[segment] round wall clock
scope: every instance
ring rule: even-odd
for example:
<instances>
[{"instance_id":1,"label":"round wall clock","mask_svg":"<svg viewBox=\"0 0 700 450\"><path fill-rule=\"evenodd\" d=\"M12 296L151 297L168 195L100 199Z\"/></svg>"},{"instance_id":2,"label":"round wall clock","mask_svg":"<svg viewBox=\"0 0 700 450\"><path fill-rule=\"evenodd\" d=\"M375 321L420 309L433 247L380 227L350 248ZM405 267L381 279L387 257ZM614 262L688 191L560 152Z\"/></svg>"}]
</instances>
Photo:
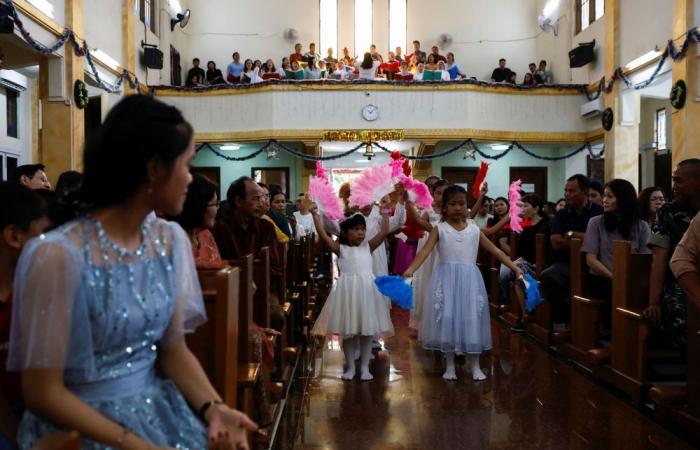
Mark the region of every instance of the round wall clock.
<instances>
[{"instance_id":1,"label":"round wall clock","mask_svg":"<svg viewBox=\"0 0 700 450\"><path fill-rule=\"evenodd\" d=\"M379 115L379 109L376 105L368 104L362 110L362 114L363 118L367 121L376 121Z\"/></svg>"},{"instance_id":2,"label":"round wall clock","mask_svg":"<svg viewBox=\"0 0 700 450\"><path fill-rule=\"evenodd\" d=\"M614 119L614 114L612 109L611 108L607 108L603 111L602 118L602 126L605 131L607 131L611 130L613 125Z\"/></svg>"},{"instance_id":3,"label":"round wall clock","mask_svg":"<svg viewBox=\"0 0 700 450\"><path fill-rule=\"evenodd\" d=\"M685 104L687 93L687 89L684 80L677 80L673 86L670 93L670 100L671 104L674 108L679 109L683 108Z\"/></svg>"}]
</instances>

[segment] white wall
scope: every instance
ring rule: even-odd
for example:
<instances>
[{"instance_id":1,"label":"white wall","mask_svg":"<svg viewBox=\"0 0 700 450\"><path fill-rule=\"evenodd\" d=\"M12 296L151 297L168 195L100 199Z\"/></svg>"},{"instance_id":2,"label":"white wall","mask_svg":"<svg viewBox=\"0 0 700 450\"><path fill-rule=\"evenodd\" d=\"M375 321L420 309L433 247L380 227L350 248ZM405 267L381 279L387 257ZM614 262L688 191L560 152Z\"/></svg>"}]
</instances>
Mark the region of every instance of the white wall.
<instances>
[{"instance_id":1,"label":"white wall","mask_svg":"<svg viewBox=\"0 0 700 450\"><path fill-rule=\"evenodd\" d=\"M84 25L85 39L92 48L97 48L104 52L124 66L123 53L122 26L122 2L113 0L109 1L91 1L89 0L84 2Z\"/></svg>"},{"instance_id":2,"label":"white wall","mask_svg":"<svg viewBox=\"0 0 700 450\"><path fill-rule=\"evenodd\" d=\"M619 60L616 64L622 66L653 49L657 44L662 51L668 39L672 38L673 2L661 0L620 0L620 20L619 25L620 39Z\"/></svg>"}]
</instances>

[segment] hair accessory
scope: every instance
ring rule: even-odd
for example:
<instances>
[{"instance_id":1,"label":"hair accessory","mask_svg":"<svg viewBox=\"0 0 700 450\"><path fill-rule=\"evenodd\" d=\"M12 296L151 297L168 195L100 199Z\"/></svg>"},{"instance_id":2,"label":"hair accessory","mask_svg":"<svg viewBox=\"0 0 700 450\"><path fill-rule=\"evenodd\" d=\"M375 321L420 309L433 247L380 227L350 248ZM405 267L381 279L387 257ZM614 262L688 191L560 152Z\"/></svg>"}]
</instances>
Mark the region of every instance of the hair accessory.
<instances>
[{"instance_id":1,"label":"hair accessory","mask_svg":"<svg viewBox=\"0 0 700 450\"><path fill-rule=\"evenodd\" d=\"M517 180L510 185L509 192L510 214L510 222L511 230L517 233L521 233L523 230L520 216L521 208L520 204L521 200L521 196L520 192L521 186L521 180Z\"/></svg>"}]
</instances>

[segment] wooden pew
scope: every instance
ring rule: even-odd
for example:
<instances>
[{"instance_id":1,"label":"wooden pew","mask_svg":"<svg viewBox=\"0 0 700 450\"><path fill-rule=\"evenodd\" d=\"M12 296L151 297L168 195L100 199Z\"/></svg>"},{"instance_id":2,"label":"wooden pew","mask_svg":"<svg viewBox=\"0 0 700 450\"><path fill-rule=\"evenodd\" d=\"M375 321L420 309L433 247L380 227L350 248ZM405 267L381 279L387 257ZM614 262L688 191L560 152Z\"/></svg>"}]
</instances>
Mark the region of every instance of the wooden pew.
<instances>
[{"instance_id":1,"label":"wooden pew","mask_svg":"<svg viewBox=\"0 0 700 450\"><path fill-rule=\"evenodd\" d=\"M612 337L610 347L589 350L594 375L614 385L640 403L649 386L647 382L647 339L651 330L647 320L642 317L642 313L648 305L650 272L652 256L648 254L632 254L631 242L627 241L614 241L613 246L613 271Z\"/></svg>"},{"instance_id":2,"label":"wooden pew","mask_svg":"<svg viewBox=\"0 0 700 450\"><path fill-rule=\"evenodd\" d=\"M270 328L270 309L269 304L271 275L270 270L269 247L262 247L258 253L258 258L253 261L253 277L256 287L254 296L253 315L253 321L259 326L265 328Z\"/></svg>"},{"instance_id":3,"label":"wooden pew","mask_svg":"<svg viewBox=\"0 0 700 450\"><path fill-rule=\"evenodd\" d=\"M68 432L54 431L46 435L33 446L30 450L80 450L80 434L75 431Z\"/></svg>"},{"instance_id":4,"label":"wooden pew","mask_svg":"<svg viewBox=\"0 0 700 450\"><path fill-rule=\"evenodd\" d=\"M283 308L285 315L285 327L282 339L281 346L283 349L289 346L294 346L295 340L294 332L295 326L294 307L290 299L291 292L288 280L288 263L289 243L278 243L278 253L280 261L280 276L275 280L280 304Z\"/></svg>"},{"instance_id":5,"label":"wooden pew","mask_svg":"<svg viewBox=\"0 0 700 450\"><path fill-rule=\"evenodd\" d=\"M303 251L302 242L300 241L290 241L287 256L287 277L289 289L288 300L291 304L293 317L293 329L289 331L293 334L293 343L297 343L301 342L303 334L304 314L304 308L302 303L303 277L302 278Z\"/></svg>"},{"instance_id":6,"label":"wooden pew","mask_svg":"<svg viewBox=\"0 0 700 450\"><path fill-rule=\"evenodd\" d=\"M654 404L656 414L663 420L679 426L700 440L700 358L696 355L700 354L700 308L693 299L688 299L687 308L687 353L686 357L687 365L687 384L683 386L656 386L651 389L650 396Z\"/></svg>"},{"instance_id":7,"label":"wooden pew","mask_svg":"<svg viewBox=\"0 0 700 450\"><path fill-rule=\"evenodd\" d=\"M535 312L535 321L526 325L527 332L545 345L549 345L556 339L553 339L552 325L551 306L548 300L545 297L544 300L537 308ZM545 234L536 234L536 271L537 279L539 280L543 271L552 265L553 259L553 253L549 236Z\"/></svg>"},{"instance_id":8,"label":"wooden pew","mask_svg":"<svg viewBox=\"0 0 700 450\"><path fill-rule=\"evenodd\" d=\"M239 317L240 277L241 272L239 268L229 268L216 271L199 271L201 285L206 286L203 290L203 295L208 321L187 337L188 346L199 360L203 368L226 404L234 408L238 406L237 397Z\"/></svg>"},{"instance_id":9,"label":"wooden pew","mask_svg":"<svg viewBox=\"0 0 700 450\"><path fill-rule=\"evenodd\" d=\"M590 370L592 366L588 352L592 349L599 347L598 342L597 326L602 317L602 307L611 307L603 301L591 298L588 296L587 281L589 269L585 260L585 254L581 252L582 239L571 239L571 341L561 346L562 353Z\"/></svg>"}]
</instances>

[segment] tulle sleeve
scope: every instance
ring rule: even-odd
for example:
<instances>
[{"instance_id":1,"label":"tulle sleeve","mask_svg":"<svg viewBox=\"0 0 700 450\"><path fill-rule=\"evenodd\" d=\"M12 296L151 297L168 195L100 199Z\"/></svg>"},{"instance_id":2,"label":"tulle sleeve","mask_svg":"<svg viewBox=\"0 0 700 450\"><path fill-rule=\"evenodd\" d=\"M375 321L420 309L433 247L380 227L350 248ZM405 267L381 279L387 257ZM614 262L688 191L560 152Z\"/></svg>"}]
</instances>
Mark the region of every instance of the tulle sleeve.
<instances>
[{"instance_id":1,"label":"tulle sleeve","mask_svg":"<svg viewBox=\"0 0 700 450\"><path fill-rule=\"evenodd\" d=\"M81 295L81 278L84 262L79 251L70 240L61 233L50 233L29 242L20 257L15 275L13 298L14 304L10 344L7 367L11 372L29 369L59 368L83 371L86 376L94 372L94 358L89 314L85 295Z\"/></svg>"},{"instance_id":2,"label":"tulle sleeve","mask_svg":"<svg viewBox=\"0 0 700 450\"><path fill-rule=\"evenodd\" d=\"M166 347L175 343L184 335L193 332L197 327L206 322L207 318L190 242L184 230L174 222L168 222L173 239L174 300L175 304L174 314L163 338L162 344Z\"/></svg>"}]
</instances>

